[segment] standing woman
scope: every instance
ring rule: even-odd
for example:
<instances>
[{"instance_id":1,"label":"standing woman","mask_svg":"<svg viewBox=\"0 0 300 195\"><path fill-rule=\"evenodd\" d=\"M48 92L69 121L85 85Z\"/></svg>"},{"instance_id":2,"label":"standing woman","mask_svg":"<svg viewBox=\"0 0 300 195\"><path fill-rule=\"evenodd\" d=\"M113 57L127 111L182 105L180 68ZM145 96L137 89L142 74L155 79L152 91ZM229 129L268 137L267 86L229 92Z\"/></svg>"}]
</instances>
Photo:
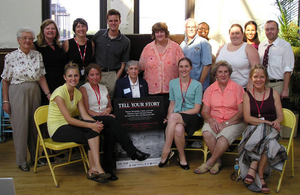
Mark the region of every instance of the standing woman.
<instances>
[{"instance_id":1,"label":"standing woman","mask_svg":"<svg viewBox=\"0 0 300 195\"><path fill-rule=\"evenodd\" d=\"M49 86L50 92L53 92L57 87L62 86L64 82L63 78L64 72L64 67L67 62L67 58L65 53L60 44L59 40L60 36L56 23L52 19L47 19L41 24L40 28L40 32L37 36L37 41L34 42L33 48L40 52L42 54L45 67L47 73L45 76ZM42 104L48 104L48 100L42 98Z\"/></svg>"},{"instance_id":2,"label":"standing woman","mask_svg":"<svg viewBox=\"0 0 300 195\"><path fill-rule=\"evenodd\" d=\"M238 24L233 24L229 30L230 38L231 42L224 45L218 50L216 62L223 60L228 62L232 67L233 71L231 75L231 79L235 82L240 85L245 89L249 90L253 86L249 80L249 74L251 67L255 65L260 63L258 51L253 47L247 43L243 42L243 31L242 27Z\"/></svg>"},{"instance_id":3,"label":"standing woman","mask_svg":"<svg viewBox=\"0 0 300 195\"><path fill-rule=\"evenodd\" d=\"M35 111L41 104L41 94L39 85L48 99L51 95L44 75L46 74L43 62L42 55L38 52L31 49L32 47L35 34L34 31L29 28L20 28L17 33L17 40L20 46L18 49L10 53L5 56L5 63L3 72L1 76L3 80L3 110L10 115L10 119L13 130L13 136L16 155L16 163L22 171L28 172L30 169L27 163L27 145L32 163L35 159L36 141L37 132L33 117Z\"/></svg>"},{"instance_id":4,"label":"standing woman","mask_svg":"<svg viewBox=\"0 0 300 195\"><path fill-rule=\"evenodd\" d=\"M63 48L66 53L68 61L71 61L77 64L78 64L81 75L80 77L79 86L81 86L85 81L84 70L87 65L92 62L94 54L94 43L86 37L86 34L88 30L88 26L87 22L83 19L81 18L77 18L73 23L73 30L75 34L75 37L64 42L63 43Z\"/></svg>"},{"instance_id":5,"label":"standing woman","mask_svg":"<svg viewBox=\"0 0 300 195\"><path fill-rule=\"evenodd\" d=\"M81 144L88 144L89 148L88 153L90 168L87 174L87 179L102 183L107 182L110 175L105 173L100 164L99 147L99 135L103 127L102 122L96 121L88 115L85 109L81 92L75 88L79 81L80 75L78 66L70 61L65 67L65 72L63 77L66 83L55 90L51 96L49 106L47 125L49 134L53 141L60 142L75 142ZM78 108L80 113L80 114L84 121L73 118L73 114Z\"/></svg>"},{"instance_id":6,"label":"standing woman","mask_svg":"<svg viewBox=\"0 0 300 195\"><path fill-rule=\"evenodd\" d=\"M250 72L250 78L253 83L253 89L244 94L243 114L245 122L249 124L243 133L243 138L239 145L239 162L242 179L249 189L257 192L270 193L270 191L265 182L265 181L270 175L271 170L283 171L282 170L284 163L287 158L287 154L285 148L278 143L281 138L280 134L281 128L280 124L284 118L282 110L281 99L279 93L275 90L266 86L269 80L267 71L265 67L261 65L255 65Z\"/></svg>"},{"instance_id":7,"label":"standing woman","mask_svg":"<svg viewBox=\"0 0 300 195\"><path fill-rule=\"evenodd\" d=\"M184 57L182 50L179 45L175 42L169 39L169 32L166 23L159 22L152 25L152 39L155 40L146 45L141 54L139 62L142 70L144 70L144 79L147 81L150 95L160 95L164 96L165 114L167 113L167 107L169 104L169 82L173 79L178 78L178 61Z\"/></svg>"},{"instance_id":8,"label":"standing woman","mask_svg":"<svg viewBox=\"0 0 300 195\"><path fill-rule=\"evenodd\" d=\"M161 157L161 161L158 166L163 167L167 164L170 159L174 154L171 148L173 141L174 141L178 150L179 156L177 160L181 168L186 170L190 169L186 159L184 151L185 141L185 131L188 136L192 136L194 132L200 128L202 124L202 120L199 113L201 108L202 100L202 87L201 83L195 80L190 78L190 73L192 69L192 61L188 58L183 58L178 62L179 74L179 78L174 79L170 81L170 103L168 111L168 115L164 121L167 125L165 132L166 141L163 149Z\"/></svg>"},{"instance_id":9,"label":"standing woman","mask_svg":"<svg viewBox=\"0 0 300 195\"><path fill-rule=\"evenodd\" d=\"M244 28L245 30L243 40L249 44L253 46L258 50L258 47L260 43L258 36L257 29L257 25L255 21L249 21L245 24Z\"/></svg>"}]
</instances>

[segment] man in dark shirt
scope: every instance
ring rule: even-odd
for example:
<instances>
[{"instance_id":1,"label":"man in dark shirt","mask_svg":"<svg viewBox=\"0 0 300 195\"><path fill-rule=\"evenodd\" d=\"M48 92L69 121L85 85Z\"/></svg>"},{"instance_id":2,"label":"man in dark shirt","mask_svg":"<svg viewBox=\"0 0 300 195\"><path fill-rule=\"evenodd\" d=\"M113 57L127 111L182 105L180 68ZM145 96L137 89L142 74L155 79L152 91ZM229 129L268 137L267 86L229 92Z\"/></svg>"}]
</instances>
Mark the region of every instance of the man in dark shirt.
<instances>
[{"instance_id":1,"label":"man in dark shirt","mask_svg":"<svg viewBox=\"0 0 300 195\"><path fill-rule=\"evenodd\" d=\"M130 40L120 32L119 27L121 21L121 17L120 12L114 9L110 9L107 14L107 23L110 29L104 30L100 30L93 36L92 40L95 44L95 63L99 65L102 69L102 75L101 84L105 85L108 89L110 98L112 99L114 95L116 80L121 77L124 70L125 64L129 59L130 45Z\"/></svg>"}]
</instances>

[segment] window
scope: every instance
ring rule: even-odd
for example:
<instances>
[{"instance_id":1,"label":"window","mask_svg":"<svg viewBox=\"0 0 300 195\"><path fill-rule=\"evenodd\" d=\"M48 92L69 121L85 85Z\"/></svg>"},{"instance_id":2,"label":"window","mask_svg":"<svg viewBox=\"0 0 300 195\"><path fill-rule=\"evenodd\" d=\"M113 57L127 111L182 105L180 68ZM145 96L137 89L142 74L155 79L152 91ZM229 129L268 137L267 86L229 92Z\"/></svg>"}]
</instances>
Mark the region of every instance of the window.
<instances>
[{"instance_id":1,"label":"window","mask_svg":"<svg viewBox=\"0 0 300 195\"><path fill-rule=\"evenodd\" d=\"M139 33L142 34L151 34L152 32L152 26L157 22L165 22L167 25L170 32L170 34L183 34L184 32L185 10L185 5L186 1L180 0L140 0L140 4Z\"/></svg>"},{"instance_id":2,"label":"window","mask_svg":"<svg viewBox=\"0 0 300 195\"><path fill-rule=\"evenodd\" d=\"M88 30L87 34L95 34L99 30L100 22L100 9L99 0L84 0L86 1L78 0L51 0L51 18L56 22L59 29L62 41L73 37L74 33L72 29L73 21L77 18L82 18L86 20L88 24Z\"/></svg>"}]
</instances>

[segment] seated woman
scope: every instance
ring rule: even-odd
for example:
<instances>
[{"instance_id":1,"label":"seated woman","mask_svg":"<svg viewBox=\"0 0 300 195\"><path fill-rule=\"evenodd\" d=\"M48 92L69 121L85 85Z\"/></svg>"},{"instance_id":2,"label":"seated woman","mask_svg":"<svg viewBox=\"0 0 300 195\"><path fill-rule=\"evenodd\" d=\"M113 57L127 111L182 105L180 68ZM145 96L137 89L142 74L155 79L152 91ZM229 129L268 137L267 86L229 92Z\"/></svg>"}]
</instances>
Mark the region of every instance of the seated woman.
<instances>
[{"instance_id":1,"label":"seated woman","mask_svg":"<svg viewBox=\"0 0 300 195\"><path fill-rule=\"evenodd\" d=\"M148 96L148 85L146 81L142 78L138 76L140 70L140 66L138 61L130 60L132 61L127 62L125 68L127 75L126 77L118 79L116 84L115 97L118 98L137 98L144 97Z\"/></svg>"},{"instance_id":2,"label":"seated woman","mask_svg":"<svg viewBox=\"0 0 300 195\"><path fill-rule=\"evenodd\" d=\"M151 154L144 153L139 150L133 145L132 141L129 137L126 132L116 120L114 115L110 114L112 110L111 103L107 88L103 85L99 84L101 77L101 70L100 66L92 63L85 68L85 75L88 82L81 86L79 90L81 91L84 101L84 105L88 113L94 120L101 121L104 126L103 132L105 141L104 148L104 158L103 167L105 171L111 174L109 180L114 181L119 179L113 172L114 158L114 150L115 142L118 142L131 158L133 160L137 160L142 161L147 159Z\"/></svg>"},{"instance_id":3,"label":"seated woman","mask_svg":"<svg viewBox=\"0 0 300 195\"><path fill-rule=\"evenodd\" d=\"M193 171L197 174L202 174L210 171L211 174L218 174L222 164L220 158L235 139L241 137L242 133L246 126L242 119L242 106L244 90L241 86L232 81L230 77L232 70L231 66L225 61L220 61L216 63L212 69L212 73L216 79L216 81L206 89L203 99L203 108L201 114L205 121L205 123L202 128L203 136L212 156L203 164Z\"/></svg>"},{"instance_id":4,"label":"seated woman","mask_svg":"<svg viewBox=\"0 0 300 195\"><path fill-rule=\"evenodd\" d=\"M175 153L170 149L174 140L180 157L177 160L181 168L186 170L190 169L186 159L184 151L185 141L185 131L188 136L192 136L194 132L200 128L202 124L202 120L199 113L201 108L202 92L202 87L201 83L195 80L190 78L190 73L192 69L192 63L190 59L186 58L181 58L178 63L179 73L179 78L171 80L169 85L170 87L170 103L168 111L168 115L164 121L167 125L165 132L166 141L163 149L161 157L161 161L158 166L163 167L167 164L170 159Z\"/></svg>"},{"instance_id":5,"label":"seated woman","mask_svg":"<svg viewBox=\"0 0 300 195\"><path fill-rule=\"evenodd\" d=\"M49 105L48 118L47 125L49 134L54 141L59 142L74 142L82 144L88 144L89 148L88 153L90 168L87 174L87 178L94 181L103 183L108 181L110 174L105 173L100 164L99 149L99 134L102 130L103 126L102 122L96 121L88 115L85 109L84 104L81 93L74 87L78 84L80 76L79 69L77 65L71 62L65 66L64 80L65 78L66 83L55 90L51 96ZM81 116L85 121L81 121L73 118L72 113L78 108Z\"/></svg>"},{"instance_id":6,"label":"seated woman","mask_svg":"<svg viewBox=\"0 0 300 195\"><path fill-rule=\"evenodd\" d=\"M282 172L283 165L287 157L285 149L278 142L280 138L279 132L282 130L280 124L283 119L282 107L279 93L275 90L266 86L269 80L267 71L265 67L260 65L256 65L251 69L249 78L253 81L253 89L244 94L243 107L244 121L249 124L243 133L243 138L239 145L239 162L242 178L245 184L247 184L248 188L256 192L269 193L270 191L264 181L270 176L270 170L275 169Z\"/></svg>"}]
</instances>

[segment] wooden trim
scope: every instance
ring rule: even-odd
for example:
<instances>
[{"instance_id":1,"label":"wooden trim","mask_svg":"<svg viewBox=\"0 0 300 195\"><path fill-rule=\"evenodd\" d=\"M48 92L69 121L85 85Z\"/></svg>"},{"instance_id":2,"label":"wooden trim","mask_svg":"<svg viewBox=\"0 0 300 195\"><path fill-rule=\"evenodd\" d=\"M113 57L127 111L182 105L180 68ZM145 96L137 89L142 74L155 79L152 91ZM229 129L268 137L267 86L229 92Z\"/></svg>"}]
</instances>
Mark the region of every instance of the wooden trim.
<instances>
[{"instance_id":1,"label":"wooden trim","mask_svg":"<svg viewBox=\"0 0 300 195\"><path fill-rule=\"evenodd\" d=\"M51 0L42 0L42 21L46 20L47 19L51 19Z\"/></svg>"},{"instance_id":2,"label":"wooden trim","mask_svg":"<svg viewBox=\"0 0 300 195\"><path fill-rule=\"evenodd\" d=\"M100 29L107 29L107 21L106 17L107 13L107 0L100 0L100 10L99 8L100 12Z\"/></svg>"}]
</instances>

